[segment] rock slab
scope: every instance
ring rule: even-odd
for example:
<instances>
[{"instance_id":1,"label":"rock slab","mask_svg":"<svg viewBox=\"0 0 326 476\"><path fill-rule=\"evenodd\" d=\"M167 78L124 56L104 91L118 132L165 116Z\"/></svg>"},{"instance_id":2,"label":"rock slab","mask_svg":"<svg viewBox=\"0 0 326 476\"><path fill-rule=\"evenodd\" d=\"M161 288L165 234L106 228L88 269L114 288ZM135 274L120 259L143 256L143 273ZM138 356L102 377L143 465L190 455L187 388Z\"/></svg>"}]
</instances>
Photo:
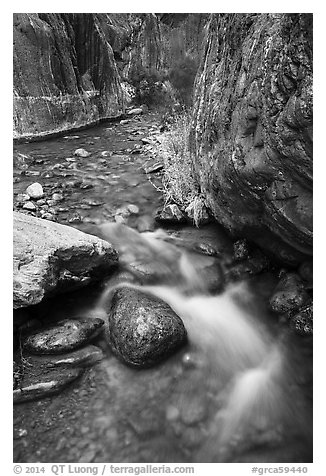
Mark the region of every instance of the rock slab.
<instances>
[{"instance_id":1,"label":"rock slab","mask_svg":"<svg viewBox=\"0 0 326 476\"><path fill-rule=\"evenodd\" d=\"M46 296L86 285L93 279L98 279L102 276L108 274L118 261L118 254L109 243L94 236L86 234L74 228L19 213L14 211L14 247L13 294L14 308L19 308L40 303Z\"/></svg>"},{"instance_id":2,"label":"rock slab","mask_svg":"<svg viewBox=\"0 0 326 476\"><path fill-rule=\"evenodd\" d=\"M83 345L96 336L100 332L104 322L103 320L98 318L91 319L87 319L66 319L47 326L34 332L26 338L23 345L26 350L36 354L59 354L71 351Z\"/></svg>"},{"instance_id":3,"label":"rock slab","mask_svg":"<svg viewBox=\"0 0 326 476\"><path fill-rule=\"evenodd\" d=\"M182 321L166 303L161 300L134 289L123 288L116 291L113 296L109 313L108 325L106 331L106 338L113 352L126 364L137 367L149 367L165 359L182 346L186 341L187 333Z\"/></svg>"}]
</instances>

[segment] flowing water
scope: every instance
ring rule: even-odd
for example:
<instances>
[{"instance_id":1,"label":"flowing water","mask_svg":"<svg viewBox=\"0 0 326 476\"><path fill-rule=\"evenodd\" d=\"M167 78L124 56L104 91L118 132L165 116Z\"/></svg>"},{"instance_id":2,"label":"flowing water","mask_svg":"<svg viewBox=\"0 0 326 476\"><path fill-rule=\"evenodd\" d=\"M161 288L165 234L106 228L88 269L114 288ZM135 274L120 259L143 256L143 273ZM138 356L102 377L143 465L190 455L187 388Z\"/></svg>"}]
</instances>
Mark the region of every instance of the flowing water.
<instances>
[{"instance_id":1,"label":"flowing water","mask_svg":"<svg viewBox=\"0 0 326 476\"><path fill-rule=\"evenodd\" d=\"M67 222L73 208L88 218L73 225L106 238L119 250L123 267L130 273L138 266L150 267L160 276L158 282L141 285L112 279L100 287L57 298L43 312L54 318L70 315L101 316L105 317L114 288L126 286L141 290L165 301L182 319L187 330L189 343L185 348L156 367L144 370L129 368L115 358L104 341L99 342L105 353L105 359L85 373L79 382L56 397L16 406L14 418L14 461L147 462L307 462L312 461L312 410L311 389L312 355L310 339L296 336L269 313L267 303L276 278L269 274L227 285L222 293L211 295L197 271L212 258L194 252L187 244L202 240L222 250L221 265L230 251L230 241L217 226L212 226L197 230L190 228L140 233L128 227L107 222L114 216L114 210L128 203L136 204L144 215L151 214L162 198L140 168L145 155L123 155L121 148L132 125L103 126L79 133L79 139L61 139L17 146L18 152L31 154L52 164L61 163L74 148L88 145L93 157L79 162L81 172L71 169L54 169L55 174L47 178L48 186L57 186L55 182L71 180L71 174L86 174L93 187L87 191L89 199L105 203L97 207L77 208L85 201L86 191L79 190L66 196L64 206L70 210L57 213L60 222ZM100 157L104 149L114 151L102 179L98 178L98 169L94 166L94 178L84 167L94 165L94 156ZM22 175L16 170L15 192L22 192L30 182L31 175ZM147 133L155 118L149 116L136 125ZM36 165L29 172L42 172L42 164ZM27 434L21 438L22 430Z\"/></svg>"}]
</instances>

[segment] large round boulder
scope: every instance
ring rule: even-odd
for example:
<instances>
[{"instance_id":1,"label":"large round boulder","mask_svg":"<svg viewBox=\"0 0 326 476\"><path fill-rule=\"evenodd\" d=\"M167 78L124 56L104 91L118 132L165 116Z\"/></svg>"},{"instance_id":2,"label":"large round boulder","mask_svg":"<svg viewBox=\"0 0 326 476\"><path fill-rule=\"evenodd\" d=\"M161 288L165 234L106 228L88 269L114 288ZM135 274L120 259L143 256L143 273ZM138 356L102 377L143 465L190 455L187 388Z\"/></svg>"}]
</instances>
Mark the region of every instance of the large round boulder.
<instances>
[{"instance_id":1,"label":"large round boulder","mask_svg":"<svg viewBox=\"0 0 326 476\"><path fill-rule=\"evenodd\" d=\"M112 298L109 313L108 324L106 330L106 338L113 352L123 361L129 365L139 367L149 367L165 359L182 346L186 341L187 333L182 321L178 315L163 301L138 290L126 288L117 289Z\"/></svg>"}]
</instances>

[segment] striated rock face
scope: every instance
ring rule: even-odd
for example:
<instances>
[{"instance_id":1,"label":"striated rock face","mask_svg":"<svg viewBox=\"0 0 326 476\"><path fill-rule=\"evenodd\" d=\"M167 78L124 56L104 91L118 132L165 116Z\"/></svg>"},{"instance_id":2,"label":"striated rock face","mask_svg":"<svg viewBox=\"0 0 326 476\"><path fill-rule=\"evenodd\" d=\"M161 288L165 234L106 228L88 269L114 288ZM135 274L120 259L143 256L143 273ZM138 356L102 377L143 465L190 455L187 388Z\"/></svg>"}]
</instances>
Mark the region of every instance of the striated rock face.
<instances>
[{"instance_id":1,"label":"striated rock face","mask_svg":"<svg viewBox=\"0 0 326 476\"><path fill-rule=\"evenodd\" d=\"M312 14L212 14L208 27L206 45L201 66L197 78L190 143L194 172L208 205L217 220L235 236L244 236L254 241L285 263L294 265L312 255Z\"/></svg>"},{"instance_id":2,"label":"striated rock face","mask_svg":"<svg viewBox=\"0 0 326 476\"><path fill-rule=\"evenodd\" d=\"M92 278L96 279L109 272L116 265L118 258L117 253L110 244L94 236L86 234L68 226L14 212L14 270L13 275L14 281L13 285L14 293L13 297L15 309L39 303L46 296L55 292L68 290L88 284Z\"/></svg>"},{"instance_id":3,"label":"striated rock face","mask_svg":"<svg viewBox=\"0 0 326 476\"><path fill-rule=\"evenodd\" d=\"M55 13L27 14L20 13L14 15L14 137L42 136L47 133L83 126L101 119L119 115L124 110L124 96L121 86L112 48L107 37L114 28L106 14L59 14ZM121 30L116 29L117 35Z\"/></svg>"}]
</instances>

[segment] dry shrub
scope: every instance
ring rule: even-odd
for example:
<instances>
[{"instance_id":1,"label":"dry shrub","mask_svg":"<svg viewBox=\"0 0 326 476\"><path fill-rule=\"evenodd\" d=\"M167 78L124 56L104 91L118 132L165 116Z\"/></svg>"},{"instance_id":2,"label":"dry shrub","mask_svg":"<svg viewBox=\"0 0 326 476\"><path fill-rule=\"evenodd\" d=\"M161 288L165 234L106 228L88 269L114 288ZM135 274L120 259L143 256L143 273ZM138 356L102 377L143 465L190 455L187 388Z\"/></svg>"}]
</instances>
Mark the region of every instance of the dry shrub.
<instances>
[{"instance_id":1,"label":"dry shrub","mask_svg":"<svg viewBox=\"0 0 326 476\"><path fill-rule=\"evenodd\" d=\"M169 131L165 132L160 147L160 155L164 161L163 191L165 196L165 203L177 203L193 220L197 227L204 215L205 205L203 198L199 196L199 189L192 172L192 165L190 156L188 143L190 120L187 113L176 117Z\"/></svg>"}]
</instances>

